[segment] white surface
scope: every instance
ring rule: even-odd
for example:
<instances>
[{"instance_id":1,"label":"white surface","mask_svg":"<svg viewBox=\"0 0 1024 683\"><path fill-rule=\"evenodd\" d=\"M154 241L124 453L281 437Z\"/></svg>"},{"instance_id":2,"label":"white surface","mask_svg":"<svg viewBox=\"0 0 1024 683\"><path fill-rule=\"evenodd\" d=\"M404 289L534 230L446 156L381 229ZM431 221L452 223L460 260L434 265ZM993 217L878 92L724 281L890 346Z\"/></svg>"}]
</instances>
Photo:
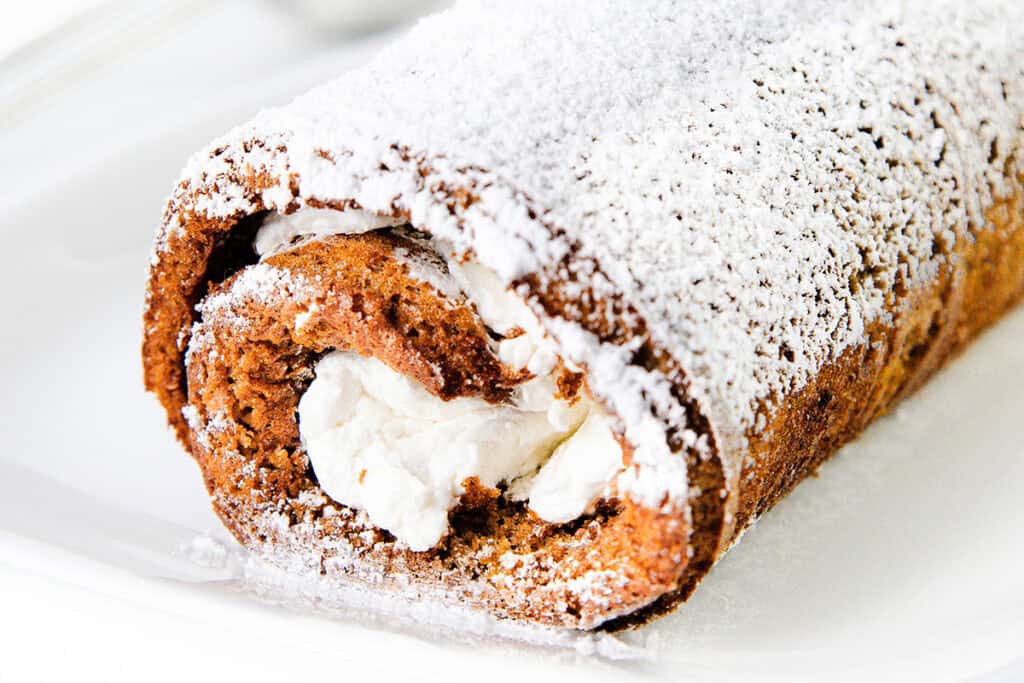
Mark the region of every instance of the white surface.
<instances>
[{"instance_id":1,"label":"white surface","mask_svg":"<svg viewBox=\"0 0 1024 683\"><path fill-rule=\"evenodd\" d=\"M81 15L97 5L102 0L41 0L31 3L20 2L16 0L1 0L0 4L5 20L0 23L0 59L22 48L48 31Z\"/></svg>"},{"instance_id":2,"label":"white surface","mask_svg":"<svg viewBox=\"0 0 1024 683\"><path fill-rule=\"evenodd\" d=\"M994 672L992 680L1019 679L1024 648L1024 549L1022 545L1024 474L1024 310L1018 309L894 416L885 420L765 517L714 571L688 605L651 626L618 637L620 654L643 657L618 662L565 650L488 641L457 642L430 629L272 606L249 596L234 578L233 557L196 535L225 539L206 502L197 470L165 430L159 407L141 391L138 353L141 299L151 231L179 165L198 144L249 114L259 98L274 102L324 71L309 66L199 105L190 101L174 127L160 126L91 155L68 163L76 171L47 178L4 204L0 229L6 248L0 279L5 320L0 331L0 427L5 438L0 464L0 680L77 678L183 680L222 674L245 680L282 680L398 674L408 679L476 678L485 666L487 680L628 680L656 673L703 680L962 679ZM565 645L611 651L616 641L568 640ZM102 204L118 188L122 202Z\"/></svg>"}]
</instances>

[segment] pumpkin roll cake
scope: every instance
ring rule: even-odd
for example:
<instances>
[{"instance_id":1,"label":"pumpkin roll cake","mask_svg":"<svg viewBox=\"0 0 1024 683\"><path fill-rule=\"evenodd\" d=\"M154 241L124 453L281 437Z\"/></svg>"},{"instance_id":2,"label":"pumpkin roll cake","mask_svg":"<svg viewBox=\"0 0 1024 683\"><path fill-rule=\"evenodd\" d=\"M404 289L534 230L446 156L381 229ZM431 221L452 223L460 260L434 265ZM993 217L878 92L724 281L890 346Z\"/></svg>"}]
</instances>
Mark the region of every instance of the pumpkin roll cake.
<instances>
[{"instance_id":1,"label":"pumpkin roll cake","mask_svg":"<svg viewBox=\"0 0 1024 683\"><path fill-rule=\"evenodd\" d=\"M466 2L422 21L370 63L282 107L263 112L193 156L167 202L153 251L146 298L143 356L146 387L158 396L177 435L200 467L218 516L244 546L280 568L548 625L587 629L639 623L680 603L749 525L872 421L918 387L1024 294L1024 8L1022 2L746 0Z\"/></svg>"}]
</instances>

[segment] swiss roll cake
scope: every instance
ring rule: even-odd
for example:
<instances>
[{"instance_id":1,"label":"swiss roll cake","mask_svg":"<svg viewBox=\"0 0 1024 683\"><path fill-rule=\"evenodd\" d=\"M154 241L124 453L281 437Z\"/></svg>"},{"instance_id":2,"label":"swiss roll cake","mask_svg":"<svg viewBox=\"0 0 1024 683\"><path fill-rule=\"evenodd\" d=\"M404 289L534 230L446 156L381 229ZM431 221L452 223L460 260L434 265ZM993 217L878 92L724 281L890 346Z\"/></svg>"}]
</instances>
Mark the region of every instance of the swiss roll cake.
<instances>
[{"instance_id":1,"label":"swiss roll cake","mask_svg":"<svg viewBox=\"0 0 1024 683\"><path fill-rule=\"evenodd\" d=\"M422 21L373 60L285 106L263 112L192 156L168 199L153 247L146 296L142 355L146 383L202 472L215 511L242 546L283 570L553 626L587 629L639 623L680 604L749 526L846 443L916 388L1024 295L1024 8L1021 2L632 1L466 2Z\"/></svg>"}]
</instances>

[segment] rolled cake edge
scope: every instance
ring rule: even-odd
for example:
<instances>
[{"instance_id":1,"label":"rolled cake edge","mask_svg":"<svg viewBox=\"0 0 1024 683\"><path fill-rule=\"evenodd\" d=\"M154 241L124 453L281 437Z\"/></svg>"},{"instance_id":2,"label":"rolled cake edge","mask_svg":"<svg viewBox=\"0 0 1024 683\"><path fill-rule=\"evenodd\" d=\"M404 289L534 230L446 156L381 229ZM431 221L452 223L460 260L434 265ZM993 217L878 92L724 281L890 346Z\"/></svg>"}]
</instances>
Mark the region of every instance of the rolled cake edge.
<instances>
[{"instance_id":1,"label":"rolled cake edge","mask_svg":"<svg viewBox=\"0 0 1024 683\"><path fill-rule=\"evenodd\" d=\"M468 376L480 366L456 348L446 360L443 347L470 341L476 332L462 311L421 296L431 285L400 275L401 263L390 249L402 244L396 235L370 235L332 237L302 245L241 271L214 288L201 304L203 319L195 325L188 350L189 402L185 409L190 428L190 448L204 474L216 511L244 545L259 550L273 561L361 580L380 588L429 591L453 604L469 601L497 613L556 625L594 625L602 618L643 606L673 586L685 561L687 535L681 509L650 509L622 497L604 502L594 514L562 526L539 523L522 505L504 504L495 490L472 486L450 518L455 531L430 552L410 552L360 512L330 501L319 487L299 441L294 412L311 375L310 359L330 349L351 349L376 358L415 377L421 352L436 354L425 359L427 369L442 367L445 377L459 376L459 363L469 363ZM409 336L408 324L420 332Z\"/></svg>"},{"instance_id":2,"label":"rolled cake edge","mask_svg":"<svg viewBox=\"0 0 1024 683\"><path fill-rule=\"evenodd\" d=\"M1007 164L1008 178L1017 190L1015 197L991 206L988 213L1007 215L1006 230L994 231L1004 243L1000 264L992 267L967 247L956 266L950 269L947 284L918 287L918 308L903 301L904 311L890 312L896 324L878 323L863 346L841 350L840 359L820 369L819 377L833 377L825 387L815 380L785 400L784 407L775 412L769 434L785 433L785 439L735 431L726 415L714 416L714 407L700 407L686 392L685 372L647 337L642 319L612 294L590 299L618 314L614 323L591 317L596 310L584 311L575 323L616 345L642 340L633 357L663 378L671 377L667 393L678 401L665 412L679 417L693 432L709 436L702 453L691 449L686 456L693 494L686 503L693 516L691 560L678 589L648 611L652 614L688 595L714 563L748 525L874 418L916 387L1021 296L1019 175ZM419 228L432 233L427 218L433 219L436 232L472 251L473 238L461 235L471 214L479 221L482 199L473 193L484 172L466 172L466 187L454 188L449 184L429 189L432 165L423 157L414 160L406 150L398 155L417 189L392 200L385 210L349 197L327 198L305 194L298 174L289 170L286 143L264 136L212 149L213 169L198 172L194 165L168 204L160 240L155 248L147 299L144 356L147 387L159 395L180 437L188 431L176 409L182 405L182 358L196 294L206 273L187 266L189 255L202 261L239 219L265 210L292 211L302 205L338 208L358 207L407 218ZM962 299L980 296L973 282L985 282L990 304L964 306L943 325L957 333L928 348L925 361L899 373L901 351L921 348L904 342L915 328L913 311L948 296L949 282ZM561 260L555 268L538 263L537 270L514 278L546 325L572 307L572 300L557 285ZM217 186L226 183L243 190L228 218L209 218L201 207L217 203ZM842 379L885 339L902 340L876 359L876 370L851 381ZM516 219L547 230L551 246L559 240L559 230L535 219L543 212L506 185L506 191L517 197L525 215ZM744 454L742 470L724 468L721 453ZM498 221L485 217L485 231L466 231L494 238ZM844 397L870 404L864 411L848 407ZM990 274L997 272L1005 277L993 290ZM508 236L513 241L524 238L521 225ZM671 417L662 423L671 437L673 430ZM432 203L424 195L439 194L445 199ZM988 250L993 246L982 238L977 249ZM792 415L800 413L806 418L789 425ZM892 376L880 386L877 381L887 374ZM872 402L863 397L870 393L878 394ZM984 235L984 229L965 233ZM184 272L183 278L166 274ZM819 431L827 438L812 438Z\"/></svg>"},{"instance_id":3,"label":"rolled cake edge","mask_svg":"<svg viewBox=\"0 0 1024 683\"><path fill-rule=\"evenodd\" d=\"M167 410L169 420L187 444L191 441L188 426L180 414L187 402L182 399L187 388L182 361L188 343L193 316L191 310L202 296L199 291L213 270L224 270L216 251L237 242L239 234L251 238L251 231L245 227L233 230L236 220L240 225L253 218L211 219L186 209L182 214L177 203L190 187L184 182L169 203L164 230L165 250L157 243L147 299L145 336L143 350L147 387L157 393ZM655 599L671 587L664 584L658 591L616 609L591 610L583 614L540 615L518 612L512 616L589 629L608 619L631 612ZM628 324L643 326L637 315L620 303L589 295L585 299L595 306L589 313L619 306L618 319L610 323L606 316L592 317L589 322L619 351L618 340L631 332ZM653 349L649 339L636 336L631 358L647 365L642 371L656 377L660 365L670 361L667 354ZM555 286L549 291L541 289L542 273L529 273L520 280L519 287L535 293L540 291L552 307L578 307L578 302L565 296ZM251 216L257 216L266 206L259 192L267 177L252 173L252 165L243 163L242 168L250 174L234 179L251 193ZM710 431L704 428L699 452L693 447L687 459L717 478L714 468L713 439L708 438ZM656 514L669 514L685 527L689 516L688 505L659 493L657 504L647 506ZM305 199L306 205L344 209L359 205L350 200ZM194 192L184 203L201 204L215 189L208 185L204 191ZM706 487L705 496L719 502L722 498L718 489ZM663 428L675 434L678 449L684 442L678 426ZM662 483L685 490L685 476L678 476L676 480ZM462 210L473 205L472 196L465 194L460 199ZM685 551L675 561L676 570L681 570L686 563ZM704 420L699 411L688 405L689 417ZM229 527L244 541L250 538L230 522ZM285 210L295 209L298 200L294 197L285 204ZM298 184L293 174L288 185L294 189ZM678 387L672 390L685 398L685 389ZM697 444L697 435L690 433L690 445ZM177 223L179 229L166 229L171 223ZM226 180L221 176L216 183L223 184ZM167 343L173 336L174 346ZM189 447L195 453L194 443Z\"/></svg>"}]
</instances>

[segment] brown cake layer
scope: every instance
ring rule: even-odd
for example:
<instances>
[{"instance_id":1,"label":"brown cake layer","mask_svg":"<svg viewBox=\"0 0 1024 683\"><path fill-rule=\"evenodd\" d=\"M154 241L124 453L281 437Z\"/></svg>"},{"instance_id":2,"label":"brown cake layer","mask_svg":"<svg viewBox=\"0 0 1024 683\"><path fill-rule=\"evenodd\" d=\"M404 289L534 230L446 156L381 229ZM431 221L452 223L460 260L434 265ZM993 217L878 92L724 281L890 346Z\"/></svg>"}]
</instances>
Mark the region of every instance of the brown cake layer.
<instances>
[{"instance_id":1,"label":"brown cake layer","mask_svg":"<svg viewBox=\"0 0 1024 683\"><path fill-rule=\"evenodd\" d=\"M240 541L251 547L292 543L264 526L268 514L280 516L288 528L304 522L309 528L308 548L292 549L296 555L315 555L324 572L354 573L386 583L389 574L410 573L423 582L442 586L448 600L474 600L501 614L563 625L595 625L606 612L627 612L647 604L675 585L686 562L687 525L681 511L653 511L626 498L602 501L597 513L564 525L546 524L520 503L507 502L499 491L471 482L460 506L451 513L452 533L430 552L413 552L402 548L389 533L374 528L361 516L322 495L299 440L296 405L313 376L312 367L324 351L346 348L377 359L422 383L439 401L472 394L498 403L523 376L503 368L488 348L487 332L468 302L451 302L423 281L414 279L394 253L422 248L395 231L348 237L340 236L314 241L269 258L213 286L201 306L203 319L194 328L187 357L190 448L201 466L217 512ZM567 586L586 580L592 584L585 595ZM581 383L567 378L560 386L576 391Z\"/></svg>"},{"instance_id":2,"label":"brown cake layer","mask_svg":"<svg viewBox=\"0 0 1024 683\"><path fill-rule=\"evenodd\" d=\"M435 291L414 279L392 253L401 236L393 233L333 238L312 242L257 264L250 245L261 216L216 222L194 215L170 239L169 255L151 280L144 351L147 387L156 392L202 468L217 511L241 542L287 565L400 589L412 586L450 601L485 607L499 614L551 624L589 628L606 621L613 628L641 622L683 600L742 530L871 421L917 387L1024 293L1024 210L1020 178L1014 178L1014 195L988 210L989 225L966 227L933 283L913 290L892 292L890 318L876 321L865 344L847 349L799 391L774 398L767 430L751 434L743 471L733 478L723 468L706 419L687 395L687 379L669 355L645 341L634 361L674 378L678 399L688 407L688 424L710 436L711 457L674 445L687 458L691 492L688 509L654 510L627 499L605 501L595 514L566 525L547 525L496 491L473 485L451 518L452 532L433 552L415 553L400 549L388 533L373 528L364 516L327 499L318 488L298 439L295 407L319 356L330 348L349 348L375 357L418 380L439 398L476 394L498 402L520 378L503 369L486 348L486 331L469 305L442 306ZM607 340L644 338L643 320L621 302L568 296L556 283L523 282L549 314L565 314ZM243 178L256 197L261 177Z\"/></svg>"}]
</instances>

